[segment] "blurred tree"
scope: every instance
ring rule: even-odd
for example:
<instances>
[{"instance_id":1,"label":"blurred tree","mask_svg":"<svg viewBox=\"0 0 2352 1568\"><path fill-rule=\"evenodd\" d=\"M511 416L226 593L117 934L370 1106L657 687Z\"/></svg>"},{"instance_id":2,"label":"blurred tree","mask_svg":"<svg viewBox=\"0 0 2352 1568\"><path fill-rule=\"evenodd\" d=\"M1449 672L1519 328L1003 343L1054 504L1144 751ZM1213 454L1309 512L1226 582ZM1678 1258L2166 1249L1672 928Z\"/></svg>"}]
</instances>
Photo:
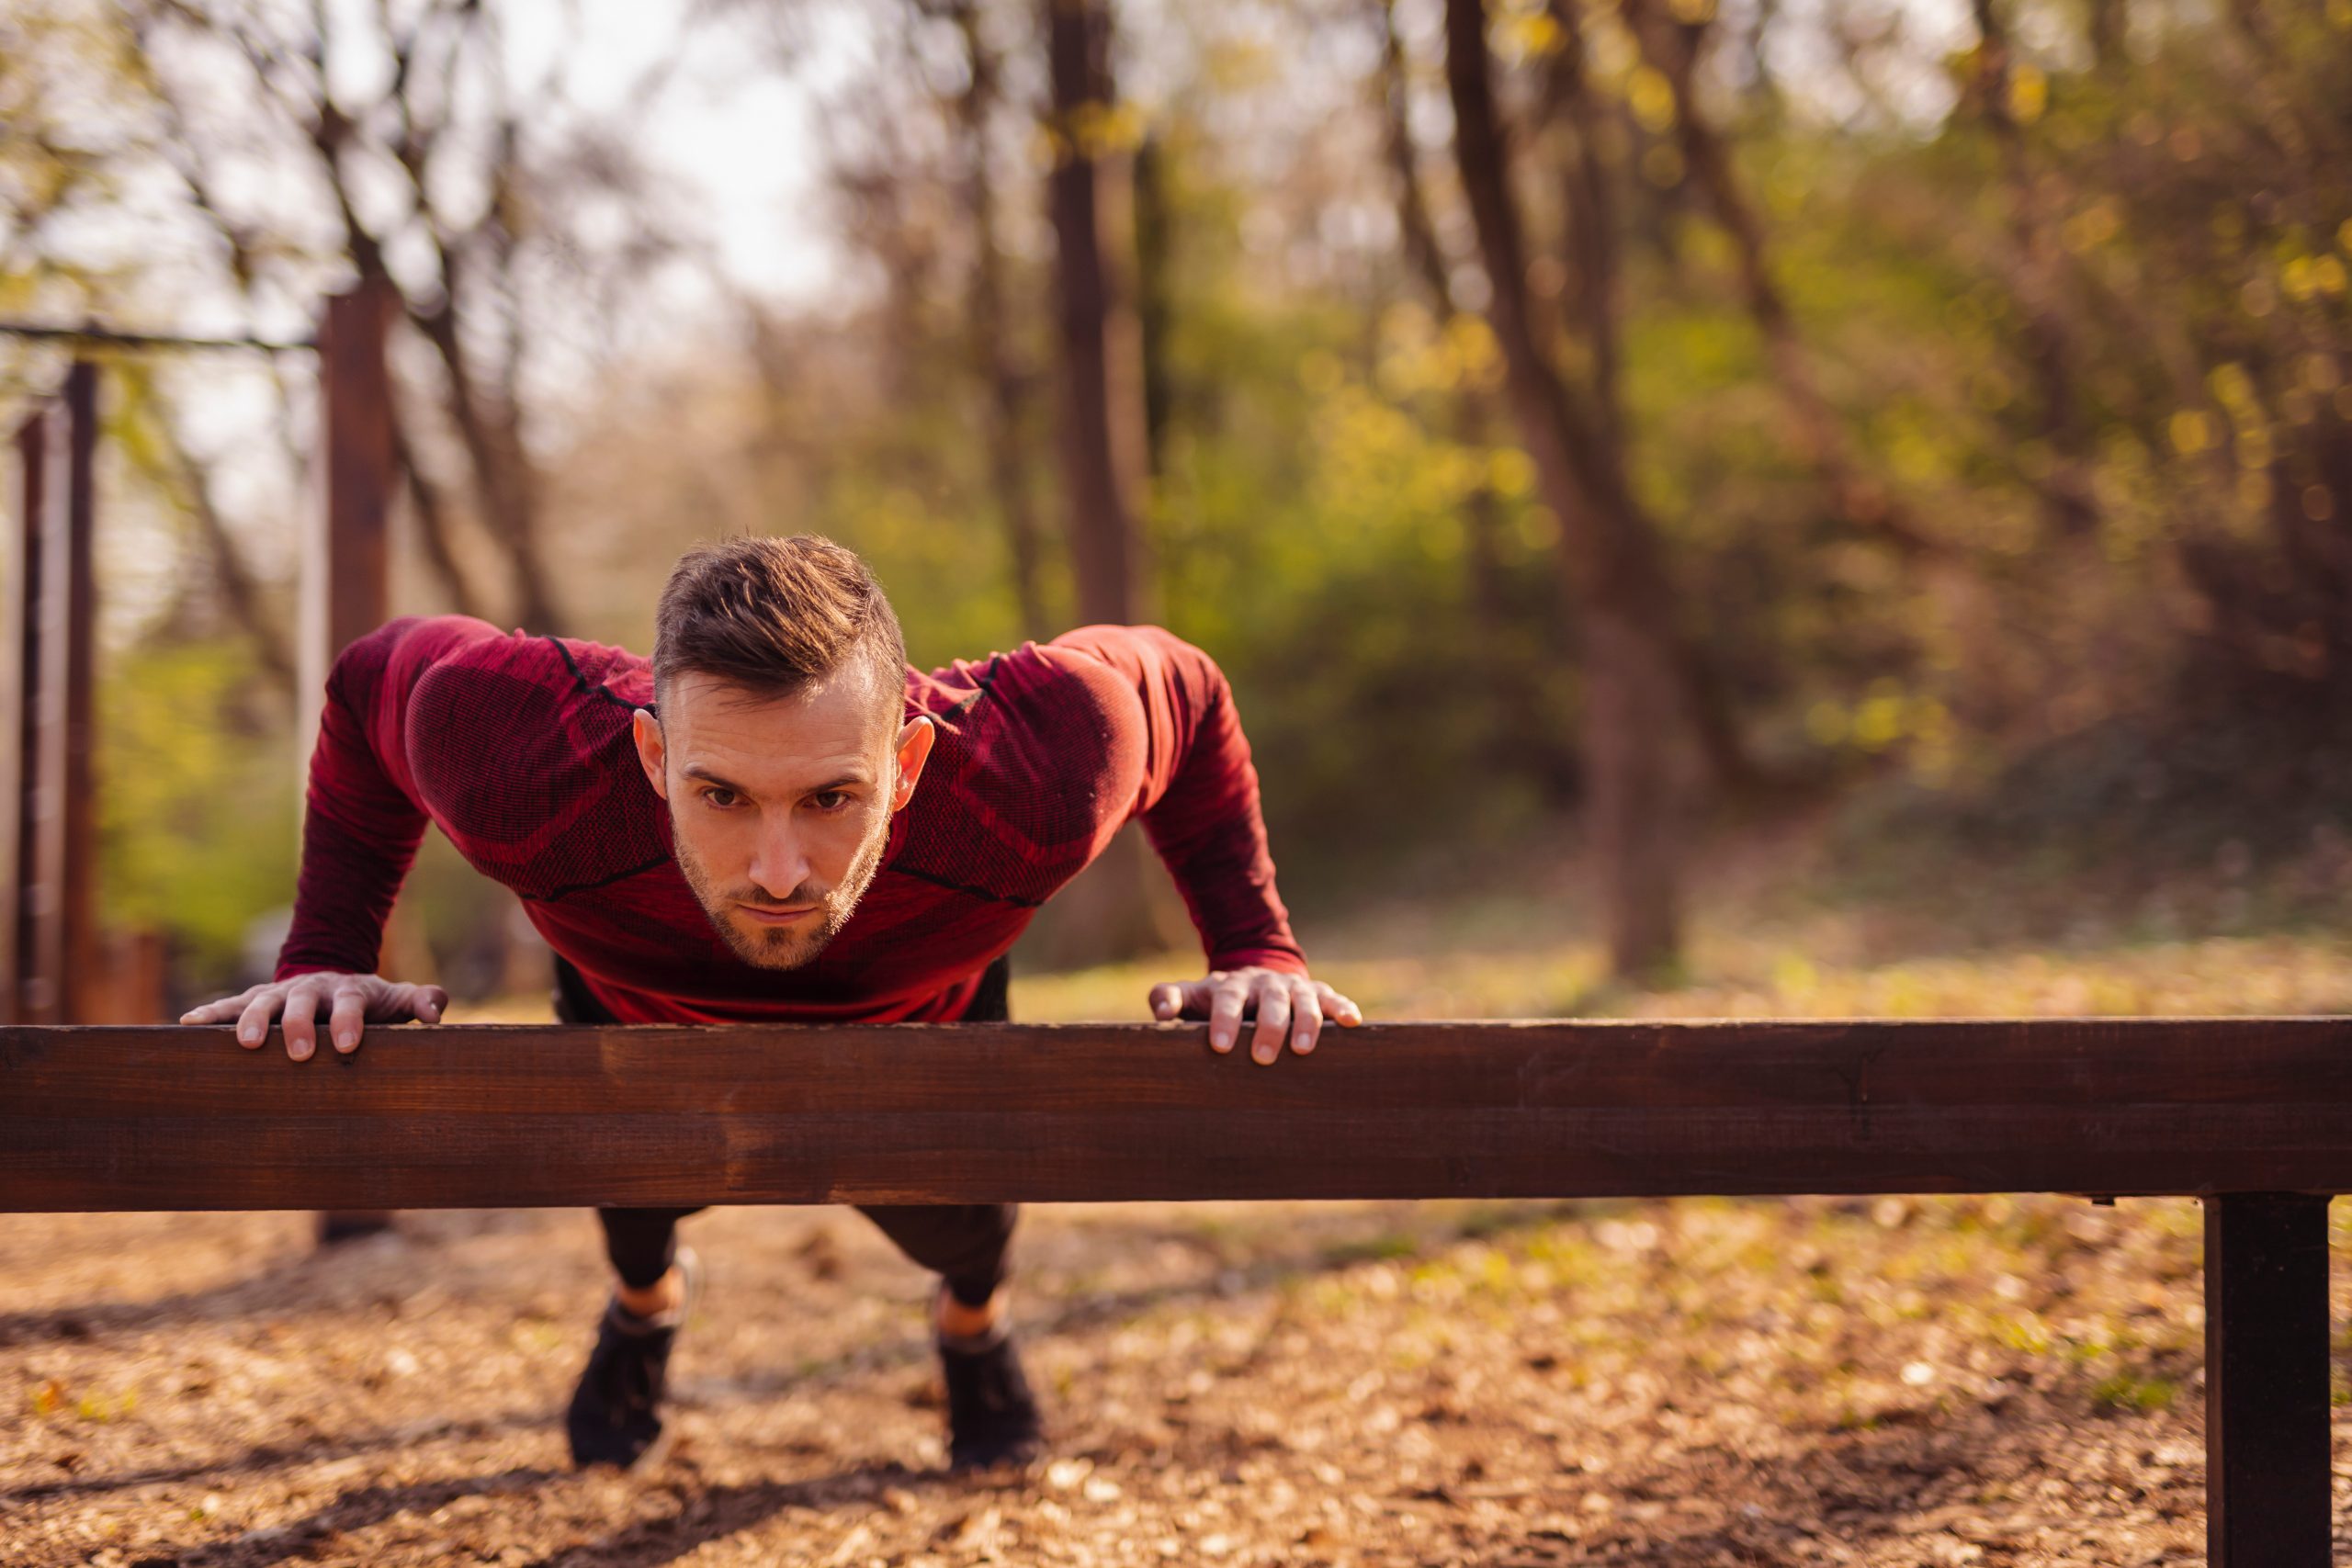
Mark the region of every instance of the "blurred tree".
<instances>
[{"instance_id":1,"label":"blurred tree","mask_svg":"<svg viewBox=\"0 0 2352 1568\"><path fill-rule=\"evenodd\" d=\"M990 488L1006 537L1014 594L1023 636L1043 637L1050 631L1042 580L1041 542L1029 473L1029 374L1017 358L1008 313L999 210L996 138L1001 95L1000 62L988 38L977 0L941 0L964 46L966 82L956 102L972 261L967 296L970 352L982 392L981 438L986 446Z\"/></svg>"},{"instance_id":2,"label":"blurred tree","mask_svg":"<svg viewBox=\"0 0 2352 1568\"><path fill-rule=\"evenodd\" d=\"M1117 220L1131 214L1116 183L1137 141L1133 115L1122 112L1111 85L1111 13L1103 0L1045 0L1045 39L1051 87L1051 115L1044 129L1053 155L1048 182L1056 258L1056 304L1060 356L1063 501L1081 622L1133 622L1146 599L1144 557L1137 523L1145 464L1139 329L1132 298L1132 237Z\"/></svg>"},{"instance_id":3,"label":"blurred tree","mask_svg":"<svg viewBox=\"0 0 2352 1568\"><path fill-rule=\"evenodd\" d=\"M1678 604L1655 525L1627 480L1616 374L1618 333L1612 222L1601 201L1604 180L1588 165L1571 196L1571 220L1589 241L1580 253L1577 320L1561 325L1577 335L1589 370L1580 385L1570 382L1545 346L1527 292L1528 255L1513 196L1511 152L1495 105L1485 9L1479 0L1447 0L1446 56L1460 181L1476 225L1487 281L1487 315L1503 355L1507 390L1544 497L1561 525L1562 562L1581 612L1586 694L1584 733L1592 840L1602 868L1612 965L1621 976L1642 976L1668 971L1679 958L1677 843L1682 831L1674 752L1690 720L1683 671L1678 666ZM1571 75L1562 91L1584 94L1581 35L1561 40Z\"/></svg>"}]
</instances>

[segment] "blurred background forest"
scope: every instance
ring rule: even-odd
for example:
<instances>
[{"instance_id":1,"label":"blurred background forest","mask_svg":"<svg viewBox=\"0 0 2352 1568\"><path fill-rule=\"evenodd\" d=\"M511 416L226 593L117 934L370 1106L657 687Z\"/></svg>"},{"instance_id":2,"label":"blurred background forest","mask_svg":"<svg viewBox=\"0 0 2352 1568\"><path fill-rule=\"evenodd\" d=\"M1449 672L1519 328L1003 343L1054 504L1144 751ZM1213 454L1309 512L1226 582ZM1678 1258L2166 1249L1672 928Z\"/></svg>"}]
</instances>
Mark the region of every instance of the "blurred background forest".
<instances>
[{"instance_id":1,"label":"blurred background forest","mask_svg":"<svg viewBox=\"0 0 2352 1568\"><path fill-rule=\"evenodd\" d=\"M1318 925L1412 908L1338 945L1365 964L1430 945L1437 904L1495 951L1556 917L1584 943L1570 977L1481 997L1394 988L1394 1005L1552 1012L1595 1005L1607 976L1710 981L1709 911L1871 904L1912 946L2323 932L2330 957L2272 1004L2352 1006L2343 945L2352 833L2352 0L704 0L665 7L545 0L9 0L0 6L0 319L300 344L331 290L390 280L404 479L391 604L647 648L654 590L685 545L727 532L824 532L873 560L925 666L1102 619L1158 620L1213 652L1232 677L1256 750L1284 889L1316 953ZM267 970L297 856L296 545L316 406L307 354L242 348L107 355L98 693L103 919L167 933L175 998L215 993ZM481 998L545 986L512 908L436 842L418 866L386 967ZM1030 968L1122 957L1166 940L1165 923L1042 931ZM0 412L53 389L70 347L0 335ZM1703 993L1747 1011L1806 990L1818 953L1751 954L1763 990ZM1928 988L1846 997L1849 1010L1962 1010Z\"/></svg>"}]
</instances>

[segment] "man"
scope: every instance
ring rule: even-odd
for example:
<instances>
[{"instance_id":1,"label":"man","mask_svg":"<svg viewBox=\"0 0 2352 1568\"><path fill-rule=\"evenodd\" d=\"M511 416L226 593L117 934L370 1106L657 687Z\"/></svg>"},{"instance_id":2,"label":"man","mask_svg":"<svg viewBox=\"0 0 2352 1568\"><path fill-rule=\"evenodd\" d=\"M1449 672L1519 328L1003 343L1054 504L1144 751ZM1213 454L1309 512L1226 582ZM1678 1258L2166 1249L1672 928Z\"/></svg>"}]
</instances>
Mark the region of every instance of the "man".
<instances>
[{"instance_id":1,"label":"man","mask_svg":"<svg viewBox=\"0 0 2352 1568\"><path fill-rule=\"evenodd\" d=\"M864 562L830 540L738 538L687 553L660 596L651 662L615 648L497 630L466 616L398 620L351 645L332 671L311 773L295 917L272 982L188 1012L184 1023L236 1021L240 1043L257 1049L278 1021L288 1056L311 1059L323 1025L339 1053L357 1049L366 1023L440 1020L446 993L376 976L382 928L428 820L478 869L514 890L558 957L558 1015L575 1021L665 1022L1002 1020L1004 954L1043 901L1079 873L1129 818L1139 818L1186 900L1210 960L1207 978L1152 987L1156 1018L1206 1017L1212 1048L1229 1053L1250 1015L1253 1060L1313 1051L1324 1020L1361 1023L1355 1004L1309 977L1274 886L1254 773L1226 681L1207 656L1157 627L1095 626L927 674L909 669L897 617ZM962 1469L1033 1457L1041 1444L1039 1415L1010 1338L1004 1285L1014 1205L865 1207L906 1255L941 1275L933 1317L948 1398L950 1462ZM667 1362L700 1270L673 1234L684 1210L599 1210L618 1281L566 1419L575 1461L639 1464L661 1450Z\"/></svg>"}]
</instances>

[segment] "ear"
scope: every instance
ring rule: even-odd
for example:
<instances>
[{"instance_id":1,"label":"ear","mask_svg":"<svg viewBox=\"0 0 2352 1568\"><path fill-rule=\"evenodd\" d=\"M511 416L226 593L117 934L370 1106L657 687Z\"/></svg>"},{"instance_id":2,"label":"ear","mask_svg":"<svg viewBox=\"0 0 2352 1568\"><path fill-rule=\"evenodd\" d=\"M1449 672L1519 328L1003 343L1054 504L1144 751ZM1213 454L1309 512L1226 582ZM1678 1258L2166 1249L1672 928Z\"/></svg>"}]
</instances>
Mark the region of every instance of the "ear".
<instances>
[{"instance_id":1,"label":"ear","mask_svg":"<svg viewBox=\"0 0 2352 1568\"><path fill-rule=\"evenodd\" d=\"M891 811L904 808L912 795L936 739L935 725L927 716L919 716L908 721L899 733L896 748L897 779L891 801Z\"/></svg>"},{"instance_id":2,"label":"ear","mask_svg":"<svg viewBox=\"0 0 2352 1568\"><path fill-rule=\"evenodd\" d=\"M657 717L646 708L637 708L632 715L632 735L642 767L656 794L666 800L666 750L663 734Z\"/></svg>"}]
</instances>

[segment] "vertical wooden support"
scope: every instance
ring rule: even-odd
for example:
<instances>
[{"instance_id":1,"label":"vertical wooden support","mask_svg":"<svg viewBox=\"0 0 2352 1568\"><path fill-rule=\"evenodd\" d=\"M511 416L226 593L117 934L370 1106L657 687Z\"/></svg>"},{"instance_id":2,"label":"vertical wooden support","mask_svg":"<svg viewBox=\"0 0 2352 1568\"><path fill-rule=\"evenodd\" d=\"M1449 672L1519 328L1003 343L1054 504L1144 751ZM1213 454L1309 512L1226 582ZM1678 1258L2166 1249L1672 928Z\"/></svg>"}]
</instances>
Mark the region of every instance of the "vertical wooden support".
<instances>
[{"instance_id":1,"label":"vertical wooden support","mask_svg":"<svg viewBox=\"0 0 2352 1568\"><path fill-rule=\"evenodd\" d=\"M2297 1194L2225 1194L2205 1200L2205 1230L2209 1562L2211 1568L2324 1568L2332 1560L2327 1198Z\"/></svg>"},{"instance_id":2,"label":"vertical wooden support","mask_svg":"<svg viewBox=\"0 0 2352 1568\"><path fill-rule=\"evenodd\" d=\"M301 557L301 619L299 667L304 721L300 757L305 769L315 735L318 706L333 660L350 642L380 626L388 616L389 525L397 477L390 382L384 344L397 299L389 282L365 283L329 300L318 334L320 407L319 494Z\"/></svg>"},{"instance_id":3,"label":"vertical wooden support","mask_svg":"<svg viewBox=\"0 0 2352 1568\"><path fill-rule=\"evenodd\" d=\"M301 705L299 761L304 788L326 680L336 657L352 642L388 619L389 525L398 473L392 393L385 344L398 300L391 283L379 277L329 299L318 335L320 414L319 496L301 558L302 616L298 663ZM318 1235L322 1244L375 1234L391 1224L391 1213L379 1211L329 1211L318 1215Z\"/></svg>"},{"instance_id":4,"label":"vertical wooden support","mask_svg":"<svg viewBox=\"0 0 2352 1568\"><path fill-rule=\"evenodd\" d=\"M75 1022L82 1014L80 988L97 984L95 920L95 830L92 714L95 600L92 540L95 525L94 465L96 428L96 368L86 360L74 365L46 430L41 574L37 633L40 646L35 726L31 894L24 917L30 926L31 951L25 995L30 1022Z\"/></svg>"},{"instance_id":5,"label":"vertical wooden support","mask_svg":"<svg viewBox=\"0 0 2352 1568\"><path fill-rule=\"evenodd\" d=\"M48 413L37 410L19 425L14 438L18 463L16 514L6 522L0 605L0 1023L33 1023L26 992L31 971L29 891L33 855L33 792L38 782L34 761L40 663L39 618Z\"/></svg>"}]
</instances>

